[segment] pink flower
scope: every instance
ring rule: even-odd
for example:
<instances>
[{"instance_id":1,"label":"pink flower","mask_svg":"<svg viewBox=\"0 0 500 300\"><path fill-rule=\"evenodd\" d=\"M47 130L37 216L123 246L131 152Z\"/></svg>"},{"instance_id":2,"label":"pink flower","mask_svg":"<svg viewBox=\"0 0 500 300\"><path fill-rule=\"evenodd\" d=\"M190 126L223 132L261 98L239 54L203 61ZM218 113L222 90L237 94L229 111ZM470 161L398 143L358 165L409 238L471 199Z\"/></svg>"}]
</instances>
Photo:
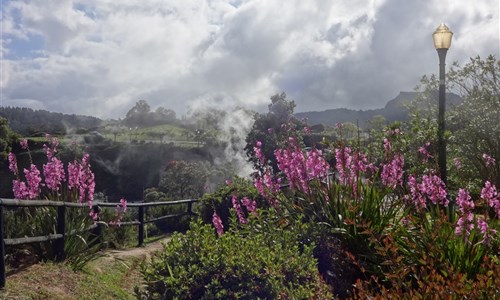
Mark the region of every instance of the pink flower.
<instances>
[{"instance_id":1,"label":"pink flower","mask_svg":"<svg viewBox=\"0 0 500 300\"><path fill-rule=\"evenodd\" d=\"M464 235L464 238L467 238L470 234L473 229L474 229L474 225L473 221L474 217L472 213L468 213L463 215L458 219L457 224L455 229L455 233L457 236Z\"/></svg>"},{"instance_id":2,"label":"pink flower","mask_svg":"<svg viewBox=\"0 0 500 300\"><path fill-rule=\"evenodd\" d=\"M33 199L37 198L40 194L40 184L42 180L40 176L40 172L37 167L33 164L31 164L30 169L31 170L24 169L24 173L26 178L27 184L27 192L25 195L25 199Z\"/></svg>"},{"instance_id":3,"label":"pink flower","mask_svg":"<svg viewBox=\"0 0 500 300\"><path fill-rule=\"evenodd\" d=\"M307 152L306 167L307 176L308 176L307 180L315 178L319 178L327 176L330 167L328 163L324 159L322 155L322 150L313 149Z\"/></svg>"},{"instance_id":4,"label":"pink flower","mask_svg":"<svg viewBox=\"0 0 500 300\"><path fill-rule=\"evenodd\" d=\"M337 129L342 129L343 128L343 124L341 123L336 123L336 125L335 125Z\"/></svg>"},{"instance_id":5,"label":"pink flower","mask_svg":"<svg viewBox=\"0 0 500 300\"><path fill-rule=\"evenodd\" d=\"M240 205L238 201L238 199L236 195L233 195L232 198L232 203L233 207L235 210L238 217L240 223L242 224L246 224L247 222L247 221L244 216Z\"/></svg>"},{"instance_id":6,"label":"pink flower","mask_svg":"<svg viewBox=\"0 0 500 300\"><path fill-rule=\"evenodd\" d=\"M75 188L79 186L80 173L82 169L80 163L76 160L72 163L68 163L68 168L67 166L68 172L68 188L71 189Z\"/></svg>"},{"instance_id":7,"label":"pink flower","mask_svg":"<svg viewBox=\"0 0 500 300\"><path fill-rule=\"evenodd\" d=\"M411 200L417 209L418 210L422 210L420 209L426 208L426 197L420 192L419 185L415 177L414 176L410 176L408 180L410 191L412 198Z\"/></svg>"},{"instance_id":8,"label":"pink flower","mask_svg":"<svg viewBox=\"0 0 500 300\"><path fill-rule=\"evenodd\" d=\"M281 180L280 178L275 179L275 177L271 174L271 170L270 168L266 168L265 173L264 171L263 181L265 185L268 189L270 192L274 194L279 192L280 188L280 184Z\"/></svg>"},{"instance_id":9,"label":"pink flower","mask_svg":"<svg viewBox=\"0 0 500 300\"><path fill-rule=\"evenodd\" d=\"M126 212L127 210L127 200L125 198L121 198L120 200L121 210L122 212Z\"/></svg>"},{"instance_id":10,"label":"pink flower","mask_svg":"<svg viewBox=\"0 0 500 300\"><path fill-rule=\"evenodd\" d=\"M11 151L8 156L9 164L9 170L15 174L13 175L19 176L19 172L17 162L16 156Z\"/></svg>"},{"instance_id":11,"label":"pink flower","mask_svg":"<svg viewBox=\"0 0 500 300\"><path fill-rule=\"evenodd\" d=\"M268 133L272 135L274 131L273 128L268 128Z\"/></svg>"},{"instance_id":12,"label":"pink flower","mask_svg":"<svg viewBox=\"0 0 500 300\"><path fill-rule=\"evenodd\" d=\"M49 142L51 144L47 145L45 144L43 145L44 151L49 161L53 157L57 151L57 147L59 146L59 142L57 138L56 137L50 138L52 137L48 134L46 134L46 138Z\"/></svg>"},{"instance_id":13,"label":"pink flower","mask_svg":"<svg viewBox=\"0 0 500 300\"><path fill-rule=\"evenodd\" d=\"M461 212L465 214L465 213L473 211L473 210L475 206L467 190L463 189L459 189L459 191L456 199L456 203L457 203L459 207Z\"/></svg>"},{"instance_id":14,"label":"pink flower","mask_svg":"<svg viewBox=\"0 0 500 300\"><path fill-rule=\"evenodd\" d=\"M381 172L382 183L388 187L395 189L397 185L402 185L403 181L403 177L404 159L401 154L396 154L391 162L383 165L382 174Z\"/></svg>"},{"instance_id":15,"label":"pink flower","mask_svg":"<svg viewBox=\"0 0 500 300\"><path fill-rule=\"evenodd\" d=\"M120 203L116 205L115 212L116 220L112 221L109 222L110 225L121 226L121 222L123 218L123 216L127 209L127 201L125 198L121 198L120 201ZM91 212L91 216L95 221L97 218L97 216L92 213Z\"/></svg>"},{"instance_id":16,"label":"pink flower","mask_svg":"<svg viewBox=\"0 0 500 300\"><path fill-rule=\"evenodd\" d=\"M457 196L456 201L462 213L462 215L457 222L455 230L455 235L463 235L466 239L470 234L471 230L474 228L473 219L473 212L475 205L466 189L460 189Z\"/></svg>"},{"instance_id":17,"label":"pink flower","mask_svg":"<svg viewBox=\"0 0 500 300\"><path fill-rule=\"evenodd\" d=\"M17 199L26 199L28 194L28 189L25 183L19 180L13 180L13 189L14 197Z\"/></svg>"},{"instance_id":18,"label":"pink flower","mask_svg":"<svg viewBox=\"0 0 500 300\"><path fill-rule=\"evenodd\" d=\"M335 149L336 167L336 169L339 175L339 180L341 184L346 185L350 182L350 176L351 178L350 169L350 168L352 160L351 154L350 156L351 151L350 147L345 147L342 149Z\"/></svg>"},{"instance_id":19,"label":"pink flower","mask_svg":"<svg viewBox=\"0 0 500 300\"><path fill-rule=\"evenodd\" d=\"M29 149L28 144L28 140L26 139L22 139L20 142L21 148L25 150L28 150Z\"/></svg>"},{"instance_id":20,"label":"pink flower","mask_svg":"<svg viewBox=\"0 0 500 300\"><path fill-rule=\"evenodd\" d=\"M390 154L392 147L390 142L389 139L385 138L384 139L383 144L384 142L384 148L386 157L388 157Z\"/></svg>"},{"instance_id":21,"label":"pink flower","mask_svg":"<svg viewBox=\"0 0 500 300\"><path fill-rule=\"evenodd\" d=\"M89 205L90 208L89 215L92 219L94 221L98 221L99 217L99 213L94 211L92 205ZM112 222L112 226L113 224L115 222Z\"/></svg>"},{"instance_id":22,"label":"pink flower","mask_svg":"<svg viewBox=\"0 0 500 300\"><path fill-rule=\"evenodd\" d=\"M311 134L311 130L310 127L304 127L304 130L305 134L310 135Z\"/></svg>"},{"instance_id":23,"label":"pink flower","mask_svg":"<svg viewBox=\"0 0 500 300\"><path fill-rule=\"evenodd\" d=\"M79 176L78 180L79 184L80 203L87 201L90 207L92 207L92 203L94 194L95 186L95 182L94 173L91 171L89 161L89 154L84 154L81 165L81 171L79 172Z\"/></svg>"},{"instance_id":24,"label":"pink flower","mask_svg":"<svg viewBox=\"0 0 500 300\"><path fill-rule=\"evenodd\" d=\"M262 142L257 140L256 145L253 149L256 157L258 158L261 163L261 164L265 164L265 158L262 152L261 146L262 148Z\"/></svg>"},{"instance_id":25,"label":"pink flower","mask_svg":"<svg viewBox=\"0 0 500 300\"><path fill-rule=\"evenodd\" d=\"M482 157L485 162L485 163L487 167L492 166L494 166L496 162L496 160L489 155L487 154L483 154Z\"/></svg>"},{"instance_id":26,"label":"pink flower","mask_svg":"<svg viewBox=\"0 0 500 300\"><path fill-rule=\"evenodd\" d=\"M305 163L306 159L300 148L298 147L293 138L289 138L293 146L285 149L276 149L274 153L278 164L278 168L284 173L291 188L297 187L305 192L310 192L307 183L307 172Z\"/></svg>"},{"instance_id":27,"label":"pink flower","mask_svg":"<svg viewBox=\"0 0 500 300\"><path fill-rule=\"evenodd\" d=\"M217 211L214 211L212 221L213 224L216 229L218 236L222 236L222 235L224 232L224 227L221 219L216 212Z\"/></svg>"},{"instance_id":28,"label":"pink flower","mask_svg":"<svg viewBox=\"0 0 500 300\"><path fill-rule=\"evenodd\" d=\"M483 238L482 243L488 245L491 240L494 237L491 235L496 235L497 233L497 231L493 229L489 229L489 226L487 222L481 218L480 217L477 221L477 224L480 231L483 236Z\"/></svg>"},{"instance_id":29,"label":"pink flower","mask_svg":"<svg viewBox=\"0 0 500 300\"><path fill-rule=\"evenodd\" d=\"M226 178L225 183L227 186L231 186L232 185L232 181L229 179L227 179Z\"/></svg>"},{"instance_id":30,"label":"pink flower","mask_svg":"<svg viewBox=\"0 0 500 300\"><path fill-rule=\"evenodd\" d=\"M65 180L65 174L63 164L60 160L53 156L48 163L43 165L43 170L45 178L45 183L47 187L53 191L58 191L62 184Z\"/></svg>"},{"instance_id":31,"label":"pink flower","mask_svg":"<svg viewBox=\"0 0 500 300\"><path fill-rule=\"evenodd\" d=\"M460 158L455 158L453 159L454 163L454 164L457 169L461 169L462 165L462 162Z\"/></svg>"},{"instance_id":32,"label":"pink flower","mask_svg":"<svg viewBox=\"0 0 500 300\"><path fill-rule=\"evenodd\" d=\"M257 201L253 200L248 199L250 198L244 197L241 201L243 205L247 208L248 212L251 212L256 218L258 217L256 209L256 202Z\"/></svg>"},{"instance_id":33,"label":"pink flower","mask_svg":"<svg viewBox=\"0 0 500 300\"><path fill-rule=\"evenodd\" d=\"M444 183L439 176L435 175L424 175L422 178L421 192L425 193L430 200L434 204L440 204L446 207L449 203L449 200L446 198L447 196L446 188Z\"/></svg>"},{"instance_id":34,"label":"pink flower","mask_svg":"<svg viewBox=\"0 0 500 300\"><path fill-rule=\"evenodd\" d=\"M435 205L439 204L444 206L448 206L449 202L447 198L447 194L445 185L439 176L433 175L424 175L422 178L422 183L418 183L415 177L411 176L409 178L409 184L411 195L411 200L417 209L425 208L427 200L430 200Z\"/></svg>"},{"instance_id":35,"label":"pink flower","mask_svg":"<svg viewBox=\"0 0 500 300\"><path fill-rule=\"evenodd\" d=\"M497 192L496 186L489 181L486 181L484 186L481 191L481 198L488 202L488 205L493 208L498 218L500 218L500 197L498 193Z\"/></svg>"},{"instance_id":36,"label":"pink flower","mask_svg":"<svg viewBox=\"0 0 500 300\"><path fill-rule=\"evenodd\" d=\"M274 194L278 193L280 189L281 178L273 176L273 172L272 167L266 165L263 167L263 171L260 171L254 174L254 185L258 191L260 195L268 201L271 206L276 207L278 203L275 199Z\"/></svg>"},{"instance_id":37,"label":"pink flower","mask_svg":"<svg viewBox=\"0 0 500 300\"><path fill-rule=\"evenodd\" d=\"M418 151L426 158L430 158L434 157L428 152L429 145L430 147L430 142L426 142L424 146L419 147Z\"/></svg>"}]
</instances>

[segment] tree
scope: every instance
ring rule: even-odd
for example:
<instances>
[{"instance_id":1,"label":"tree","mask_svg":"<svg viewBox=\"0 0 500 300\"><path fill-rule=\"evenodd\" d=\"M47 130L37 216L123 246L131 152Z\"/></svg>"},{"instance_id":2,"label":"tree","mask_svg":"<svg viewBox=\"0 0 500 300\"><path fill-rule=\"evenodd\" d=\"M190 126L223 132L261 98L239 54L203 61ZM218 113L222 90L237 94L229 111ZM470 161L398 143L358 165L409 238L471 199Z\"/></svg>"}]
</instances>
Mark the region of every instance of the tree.
<instances>
[{"instance_id":1,"label":"tree","mask_svg":"<svg viewBox=\"0 0 500 300\"><path fill-rule=\"evenodd\" d=\"M447 86L448 92L457 93L463 100L460 104L454 105L447 104L446 122L448 130L445 134L448 139L448 168L452 181L462 186L466 184L478 190L481 183L488 180L500 187L500 76L500 61L491 55L482 60L478 55L463 66L455 62L447 73ZM422 93L417 104L413 106L413 114L411 120L413 134L420 138L421 144L426 139L435 139L436 127L435 119L437 115L437 103L435 91L439 85L438 77L433 76L423 76L421 86L417 87ZM488 164L483 155L496 159L496 164ZM462 164L459 169L452 163L453 159L458 161Z\"/></svg>"},{"instance_id":2,"label":"tree","mask_svg":"<svg viewBox=\"0 0 500 300\"><path fill-rule=\"evenodd\" d=\"M8 156L8 152L10 152L11 146L17 137L17 135L13 132L9 126L8 120L2 117L0 117L0 152L1 160L5 159Z\"/></svg>"},{"instance_id":3,"label":"tree","mask_svg":"<svg viewBox=\"0 0 500 300\"><path fill-rule=\"evenodd\" d=\"M149 104L144 100L138 100L140 101L136 102L135 106L133 107L128 111L124 120L124 123L129 126L138 126L142 127L148 125L148 121L150 120L150 111L151 109Z\"/></svg>"},{"instance_id":4,"label":"tree","mask_svg":"<svg viewBox=\"0 0 500 300\"><path fill-rule=\"evenodd\" d=\"M170 161L167 165L160 176L159 190L171 199L176 199L197 198L202 196L205 191L205 186L210 173L211 172L209 164L207 162L189 161Z\"/></svg>"},{"instance_id":5,"label":"tree","mask_svg":"<svg viewBox=\"0 0 500 300\"><path fill-rule=\"evenodd\" d=\"M155 123L158 124L171 124L176 123L177 120L175 111L159 106L155 111L154 115Z\"/></svg>"},{"instance_id":6,"label":"tree","mask_svg":"<svg viewBox=\"0 0 500 300\"><path fill-rule=\"evenodd\" d=\"M454 63L448 74L449 86L463 97L463 103L450 112L448 120L449 127L453 132L449 142L454 157L459 158L466 167L462 171L469 172L468 176L477 176L484 181L490 180L500 187L500 61L490 54L486 59L482 59L478 56L462 67L458 63ZM484 158L483 153L496 159L496 164L489 165Z\"/></svg>"},{"instance_id":7,"label":"tree","mask_svg":"<svg viewBox=\"0 0 500 300\"><path fill-rule=\"evenodd\" d=\"M274 154L274 150L286 143L291 134L296 134L295 139L302 144L302 135L299 134L304 127L305 123L297 119L293 114L295 106L295 101L286 99L286 94L282 92L271 97L271 103L268 107L270 111L266 114L257 114L254 116L255 120L253 127L247 136L245 150L250 162L252 162L257 169L259 165L258 158L255 157L254 148L258 140L262 143L262 152L266 159L270 160L275 171L278 171L276 160Z\"/></svg>"}]
</instances>

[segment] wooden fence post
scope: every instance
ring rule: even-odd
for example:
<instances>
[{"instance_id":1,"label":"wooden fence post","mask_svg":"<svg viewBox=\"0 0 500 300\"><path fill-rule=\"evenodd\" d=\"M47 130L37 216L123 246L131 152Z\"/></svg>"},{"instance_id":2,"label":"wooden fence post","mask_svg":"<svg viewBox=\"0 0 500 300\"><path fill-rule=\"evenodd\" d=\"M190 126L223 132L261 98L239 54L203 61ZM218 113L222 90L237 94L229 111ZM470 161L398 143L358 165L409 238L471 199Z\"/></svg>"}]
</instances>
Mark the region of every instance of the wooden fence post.
<instances>
[{"instance_id":1,"label":"wooden fence post","mask_svg":"<svg viewBox=\"0 0 500 300\"><path fill-rule=\"evenodd\" d=\"M144 241L144 208L143 206L139 206L138 209L138 219L139 223L138 234L138 246L141 246L142 248Z\"/></svg>"},{"instance_id":2,"label":"wooden fence post","mask_svg":"<svg viewBox=\"0 0 500 300\"><path fill-rule=\"evenodd\" d=\"M4 238L4 221L3 210L3 206L4 205L0 204L0 289L3 289L5 286L6 277L5 274L5 257Z\"/></svg>"},{"instance_id":3,"label":"wooden fence post","mask_svg":"<svg viewBox=\"0 0 500 300\"><path fill-rule=\"evenodd\" d=\"M187 212L189 215L193 215L192 208L192 206L193 202L188 202L188 208Z\"/></svg>"},{"instance_id":4,"label":"wooden fence post","mask_svg":"<svg viewBox=\"0 0 500 300\"><path fill-rule=\"evenodd\" d=\"M57 207L57 220L56 233L58 234L62 234L62 238L59 239L55 241L55 247L56 261L60 261L64 260L65 256L64 252L65 238L65 205L62 205Z\"/></svg>"},{"instance_id":5,"label":"wooden fence post","mask_svg":"<svg viewBox=\"0 0 500 300\"><path fill-rule=\"evenodd\" d=\"M103 226L101 222L100 221L100 213L102 210L100 206L95 204L92 207L93 212L98 215L98 218L95 220L97 227L91 231L92 235L94 236L92 240L91 246L98 244L102 244L104 242L103 233ZM102 245L98 246L102 248Z\"/></svg>"}]
</instances>

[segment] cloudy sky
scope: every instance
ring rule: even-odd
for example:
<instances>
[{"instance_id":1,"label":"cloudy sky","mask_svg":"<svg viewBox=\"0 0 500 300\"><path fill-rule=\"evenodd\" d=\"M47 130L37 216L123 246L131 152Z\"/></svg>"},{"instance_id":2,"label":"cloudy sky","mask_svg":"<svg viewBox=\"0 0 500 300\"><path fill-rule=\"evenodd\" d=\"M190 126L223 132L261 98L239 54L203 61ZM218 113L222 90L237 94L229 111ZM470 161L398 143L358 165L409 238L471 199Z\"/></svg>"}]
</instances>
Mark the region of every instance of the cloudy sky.
<instances>
[{"instance_id":1,"label":"cloudy sky","mask_svg":"<svg viewBox=\"0 0 500 300\"><path fill-rule=\"evenodd\" d=\"M230 107L238 106L265 111L271 95L284 90L297 104L297 111L321 110L342 107L361 109L382 107L401 91L412 91L422 75L438 72L438 58L432 43L432 33L442 21L455 33L447 61L465 62L472 56L499 55L499 0L433 0L429 1L369 0L47 0L0 0L2 5L1 40L1 106L23 106L60 112L93 115L105 118L120 118L140 99L147 100L153 108L160 106L173 109L180 115L200 106Z\"/></svg>"}]
</instances>

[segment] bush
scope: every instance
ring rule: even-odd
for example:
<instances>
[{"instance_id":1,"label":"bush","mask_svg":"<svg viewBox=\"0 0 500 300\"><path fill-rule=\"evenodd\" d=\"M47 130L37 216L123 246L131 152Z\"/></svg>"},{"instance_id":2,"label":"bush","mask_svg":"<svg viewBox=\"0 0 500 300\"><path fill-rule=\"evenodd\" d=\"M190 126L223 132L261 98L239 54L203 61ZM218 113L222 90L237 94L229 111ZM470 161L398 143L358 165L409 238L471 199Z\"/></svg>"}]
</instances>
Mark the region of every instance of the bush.
<instances>
[{"instance_id":1,"label":"bush","mask_svg":"<svg viewBox=\"0 0 500 300\"><path fill-rule=\"evenodd\" d=\"M146 284L146 289L138 292L140 297L148 299L267 299L326 299L332 297L326 284L321 281L317 268L317 262L313 257L313 246L300 243L301 232L305 232L305 225L295 224L286 228L279 226L266 226L265 230L260 230L252 216L250 223L237 230L235 226L218 238L213 227L209 225L203 225L200 221L192 223L191 228L186 234L176 234L158 255L142 270Z\"/></svg>"},{"instance_id":2,"label":"bush","mask_svg":"<svg viewBox=\"0 0 500 300\"><path fill-rule=\"evenodd\" d=\"M237 195L239 199L246 197L253 200L256 200L258 207L268 207L267 203L259 194L257 190L249 180L241 177L235 177L230 183L222 186L214 193L206 194L201 198L201 205L199 208L199 213L205 223L211 223L213 214L215 210L221 219L225 229L229 227L229 221L230 210L233 206L232 201L232 195Z\"/></svg>"}]
</instances>

